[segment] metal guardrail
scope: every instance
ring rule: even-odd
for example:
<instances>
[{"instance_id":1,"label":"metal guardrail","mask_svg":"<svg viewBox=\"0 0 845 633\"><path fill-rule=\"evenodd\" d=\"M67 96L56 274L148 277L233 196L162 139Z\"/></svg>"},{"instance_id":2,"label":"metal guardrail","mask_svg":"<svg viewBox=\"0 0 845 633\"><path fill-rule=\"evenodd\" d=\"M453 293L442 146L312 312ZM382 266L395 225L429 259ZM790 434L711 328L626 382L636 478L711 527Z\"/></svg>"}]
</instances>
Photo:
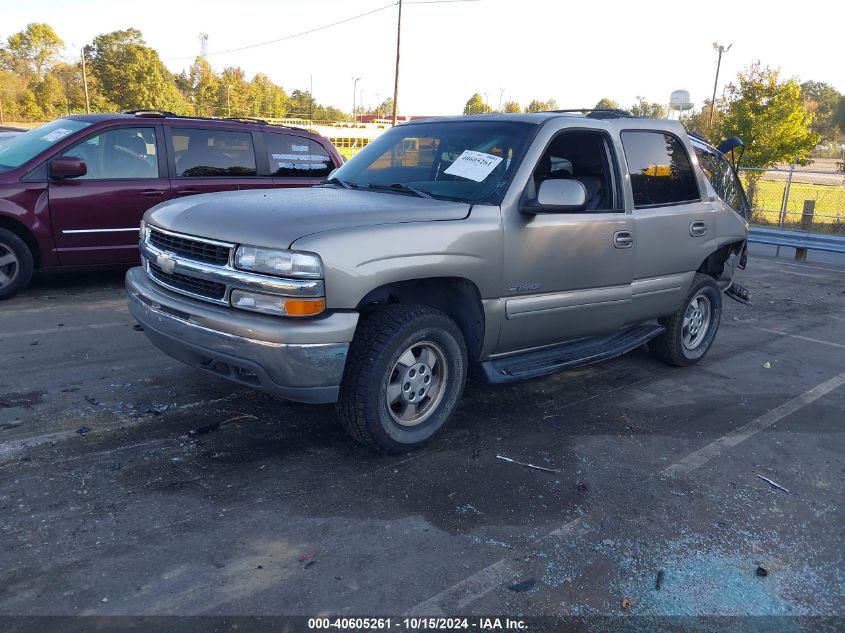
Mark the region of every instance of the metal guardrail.
<instances>
[{"instance_id":1,"label":"metal guardrail","mask_svg":"<svg viewBox=\"0 0 845 633\"><path fill-rule=\"evenodd\" d=\"M845 254L845 237L800 231L758 228L749 228L748 237L749 242L796 248L796 259L803 260L806 256L806 250L818 250Z\"/></svg>"}]
</instances>

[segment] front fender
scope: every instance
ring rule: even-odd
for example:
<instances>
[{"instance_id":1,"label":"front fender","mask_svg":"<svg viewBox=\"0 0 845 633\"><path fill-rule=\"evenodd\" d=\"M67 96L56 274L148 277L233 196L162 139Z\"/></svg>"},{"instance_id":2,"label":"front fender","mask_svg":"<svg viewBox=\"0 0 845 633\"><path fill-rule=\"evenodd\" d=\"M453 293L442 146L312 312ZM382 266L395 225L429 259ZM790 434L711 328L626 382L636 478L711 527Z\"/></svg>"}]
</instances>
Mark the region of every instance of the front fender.
<instances>
[{"instance_id":1,"label":"front fender","mask_svg":"<svg viewBox=\"0 0 845 633\"><path fill-rule=\"evenodd\" d=\"M468 279L476 285L483 299L500 296L503 250L501 216L498 207L476 206L467 218L460 220L398 223L320 232L296 240L292 245L293 249L319 253L323 261L325 270L326 302L328 309L354 309L365 296L374 289L395 282L438 277L458 277Z\"/></svg>"}]
</instances>

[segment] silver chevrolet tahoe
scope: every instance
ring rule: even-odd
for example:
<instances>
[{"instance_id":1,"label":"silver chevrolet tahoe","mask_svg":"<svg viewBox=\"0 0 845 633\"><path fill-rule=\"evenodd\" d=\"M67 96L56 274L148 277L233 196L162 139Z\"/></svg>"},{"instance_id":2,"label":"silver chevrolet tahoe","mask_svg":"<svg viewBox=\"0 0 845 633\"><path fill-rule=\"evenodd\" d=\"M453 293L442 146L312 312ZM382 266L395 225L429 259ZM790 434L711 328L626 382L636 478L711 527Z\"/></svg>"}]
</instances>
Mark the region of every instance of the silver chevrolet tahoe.
<instances>
[{"instance_id":1,"label":"silver chevrolet tahoe","mask_svg":"<svg viewBox=\"0 0 845 633\"><path fill-rule=\"evenodd\" d=\"M443 427L455 410L470 370L493 384L532 378L614 357L647 343L654 355L676 367L700 361L714 341L720 321L723 292L731 287L734 270L745 265L748 205L734 169L724 154L672 121L633 118L618 112L592 111L439 118L399 125L383 134L316 188L291 190L248 190L194 196L161 204L146 213L141 231L142 266L126 273L129 307L151 341L168 355L212 374L298 402L335 403L339 420L356 440L385 452L402 452L422 445ZM296 162L296 156L284 156L278 162Z\"/></svg>"}]
</instances>

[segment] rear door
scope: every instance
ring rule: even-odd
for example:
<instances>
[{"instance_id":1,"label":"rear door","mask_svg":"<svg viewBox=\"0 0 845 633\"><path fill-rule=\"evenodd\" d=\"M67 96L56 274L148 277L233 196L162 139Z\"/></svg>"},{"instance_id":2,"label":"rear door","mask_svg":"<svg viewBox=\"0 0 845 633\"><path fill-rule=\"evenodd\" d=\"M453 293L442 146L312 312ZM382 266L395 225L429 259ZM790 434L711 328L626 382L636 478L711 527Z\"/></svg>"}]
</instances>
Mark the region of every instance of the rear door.
<instances>
[{"instance_id":1,"label":"rear door","mask_svg":"<svg viewBox=\"0 0 845 633\"><path fill-rule=\"evenodd\" d=\"M620 134L628 170L633 199L637 239L637 256L632 287L632 304L629 318L632 322L673 313L681 304L693 275L714 248L716 207L703 195L685 143L673 133L659 130L636 129L624 131Z\"/></svg>"},{"instance_id":2,"label":"rear door","mask_svg":"<svg viewBox=\"0 0 845 633\"><path fill-rule=\"evenodd\" d=\"M336 166L325 147L319 142L310 138L279 132L264 131L263 135L269 166L269 172L273 177L275 187L304 187L318 184L329 175Z\"/></svg>"},{"instance_id":3,"label":"rear door","mask_svg":"<svg viewBox=\"0 0 845 633\"><path fill-rule=\"evenodd\" d=\"M70 179L50 180L48 187L50 215L60 263L66 265L132 264L138 261L138 234L141 218L146 210L170 197L170 184L165 175L166 166L162 151L163 141L161 126L155 123L111 128L91 135L58 155L78 157L86 162L87 175Z\"/></svg>"},{"instance_id":4,"label":"rear door","mask_svg":"<svg viewBox=\"0 0 845 633\"><path fill-rule=\"evenodd\" d=\"M219 127L209 127L172 125L165 128L168 141L172 196L180 197L203 193L267 187L273 187L273 179L264 171L259 169L259 163L256 159L256 145L261 141L260 134L249 129L230 129Z\"/></svg>"}]
</instances>

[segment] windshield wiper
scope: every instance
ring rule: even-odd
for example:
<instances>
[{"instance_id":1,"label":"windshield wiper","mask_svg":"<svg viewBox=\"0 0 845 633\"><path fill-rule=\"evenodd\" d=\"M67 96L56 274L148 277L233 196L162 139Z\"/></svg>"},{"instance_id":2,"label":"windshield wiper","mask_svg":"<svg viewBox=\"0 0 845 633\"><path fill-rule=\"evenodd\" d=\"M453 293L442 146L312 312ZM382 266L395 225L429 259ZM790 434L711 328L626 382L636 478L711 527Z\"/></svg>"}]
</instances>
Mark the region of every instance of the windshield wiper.
<instances>
[{"instance_id":1,"label":"windshield wiper","mask_svg":"<svg viewBox=\"0 0 845 633\"><path fill-rule=\"evenodd\" d=\"M358 186L335 177L332 177L325 180L320 184L339 185L345 189L357 189Z\"/></svg>"},{"instance_id":2,"label":"windshield wiper","mask_svg":"<svg viewBox=\"0 0 845 633\"><path fill-rule=\"evenodd\" d=\"M361 186L370 189L393 191L404 193L410 193L422 198L433 198L430 194L420 189L400 183L382 184L384 183L372 183Z\"/></svg>"}]
</instances>

